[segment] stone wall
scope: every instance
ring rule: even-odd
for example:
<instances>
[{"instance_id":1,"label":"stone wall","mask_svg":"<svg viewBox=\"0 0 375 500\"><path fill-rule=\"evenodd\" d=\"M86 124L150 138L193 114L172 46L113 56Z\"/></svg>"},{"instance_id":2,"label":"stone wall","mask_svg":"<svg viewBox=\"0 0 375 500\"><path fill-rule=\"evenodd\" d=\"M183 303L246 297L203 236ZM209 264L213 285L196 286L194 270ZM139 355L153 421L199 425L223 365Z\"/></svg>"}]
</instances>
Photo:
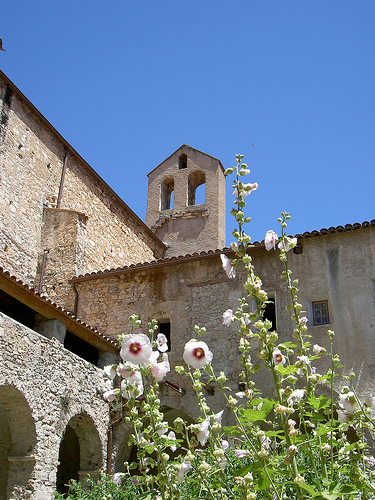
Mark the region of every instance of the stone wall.
<instances>
[{"instance_id":1,"label":"stone wall","mask_svg":"<svg viewBox=\"0 0 375 500\"><path fill-rule=\"evenodd\" d=\"M0 313L0 354L2 361L0 367L0 426L2 430L0 441L0 452L2 463L0 478L0 499L6 499L6 489L9 495L16 485L25 487L31 494L31 498L37 500L51 500L56 486L58 464L63 458L59 453L64 436L72 429L78 439L80 460L78 474L82 480L90 473L94 478L105 466L107 433L109 417L108 406L104 401L101 394L110 387L110 382L104 379L102 371L68 351L55 339L49 340Z\"/></svg>"},{"instance_id":2,"label":"stone wall","mask_svg":"<svg viewBox=\"0 0 375 500\"><path fill-rule=\"evenodd\" d=\"M113 338L122 333L129 333L128 317L134 313L139 314L143 323L143 331L147 333L146 324L149 319L155 318L162 322L171 321L171 348L170 357L172 370L167 379L187 390L186 396L180 397L170 389L165 388L163 402L173 408L178 408L194 417L192 393L186 380L176 375L173 370L174 365L182 363L182 355L185 342L194 336L194 324L207 327L206 340L214 354L213 364L216 371L223 370L231 378L233 389L238 390L238 335L235 323L228 328L222 324L222 313L229 308L235 309L239 298L244 295L244 271L240 266L237 270L237 278L233 280L228 279L221 267L219 254L189 260L166 261L159 266L135 270L125 270L109 276L100 276L76 283L79 295L79 316ZM336 330L335 347L343 362L345 374L353 368L359 374L358 387L360 393L373 393L375 389L373 354L375 350L375 306L374 291L375 269L375 232L373 228L301 239L303 254L289 252L289 263L294 277L300 280L299 298L309 317L312 344L328 345L327 329ZM264 248L255 248L252 253L256 273L262 280L266 291L276 304L276 325L282 341L290 338L292 327L290 315L285 308L289 300L289 292L281 276L283 268L276 251L267 252ZM311 302L328 299L330 324L314 326L311 311ZM259 371L260 386L266 391L270 390L271 382ZM219 409L222 402L219 398L212 398L214 409ZM338 390L343 381L338 378L335 382Z\"/></svg>"},{"instance_id":3,"label":"stone wall","mask_svg":"<svg viewBox=\"0 0 375 500\"><path fill-rule=\"evenodd\" d=\"M87 218L85 239L80 242L80 253L84 244L84 261L80 267L80 272L92 272L151 260L162 255L163 247L141 221L79 156L40 114L4 76L0 74L0 111L2 117L0 135L0 251L2 266L12 274L31 286L37 286L36 278L38 267L46 248L51 246L51 236L44 242L42 238L45 206L56 207L65 159L66 169L62 191L60 208L82 214ZM59 251L58 242L61 235L57 235L55 252ZM46 281L47 293L53 284ZM64 301L59 299L62 306Z\"/></svg>"}]
</instances>

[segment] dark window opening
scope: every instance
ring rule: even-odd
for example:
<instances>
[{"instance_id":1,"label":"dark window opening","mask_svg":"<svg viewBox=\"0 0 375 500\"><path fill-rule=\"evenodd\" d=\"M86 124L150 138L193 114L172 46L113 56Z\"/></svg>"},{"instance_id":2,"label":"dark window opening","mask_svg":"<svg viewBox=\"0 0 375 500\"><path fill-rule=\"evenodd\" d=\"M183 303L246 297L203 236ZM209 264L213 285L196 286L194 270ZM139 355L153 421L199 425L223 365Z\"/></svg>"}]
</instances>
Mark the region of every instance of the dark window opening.
<instances>
[{"instance_id":1,"label":"dark window opening","mask_svg":"<svg viewBox=\"0 0 375 500\"><path fill-rule=\"evenodd\" d=\"M161 185L161 191L160 210L166 210L173 209L174 199L174 179L171 177L166 177L163 181Z\"/></svg>"},{"instance_id":2,"label":"dark window opening","mask_svg":"<svg viewBox=\"0 0 375 500\"><path fill-rule=\"evenodd\" d=\"M22 303L16 299L4 292L0 290L0 311L16 321L24 325L29 328L33 329L35 321L35 311Z\"/></svg>"},{"instance_id":3,"label":"dark window opening","mask_svg":"<svg viewBox=\"0 0 375 500\"><path fill-rule=\"evenodd\" d=\"M179 169L183 169L187 168L187 155L185 154L181 154L179 158Z\"/></svg>"},{"instance_id":4,"label":"dark window opening","mask_svg":"<svg viewBox=\"0 0 375 500\"><path fill-rule=\"evenodd\" d=\"M167 339L168 345L168 353L171 349L171 325L169 320L161 320L157 323L159 323L159 333L161 333L165 335Z\"/></svg>"},{"instance_id":5,"label":"dark window opening","mask_svg":"<svg viewBox=\"0 0 375 500\"><path fill-rule=\"evenodd\" d=\"M328 301L324 300L326 301L320 301L314 302L312 303L313 309L313 324L316 325L320 325L329 324L329 320Z\"/></svg>"},{"instance_id":6,"label":"dark window opening","mask_svg":"<svg viewBox=\"0 0 375 500\"><path fill-rule=\"evenodd\" d=\"M276 331L276 314L275 299L273 298L269 298L266 304L264 311L264 319L265 319L269 320L272 324L271 331Z\"/></svg>"},{"instance_id":7,"label":"dark window opening","mask_svg":"<svg viewBox=\"0 0 375 500\"><path fill-rule=\"evenodd\" d=\"M66 332L64 343L64 347L80 357L93 364L97 366L99 354L99 349L93 346L84 340L78 337L72 333L66 330Z\"/></svg>"}]
</instances>

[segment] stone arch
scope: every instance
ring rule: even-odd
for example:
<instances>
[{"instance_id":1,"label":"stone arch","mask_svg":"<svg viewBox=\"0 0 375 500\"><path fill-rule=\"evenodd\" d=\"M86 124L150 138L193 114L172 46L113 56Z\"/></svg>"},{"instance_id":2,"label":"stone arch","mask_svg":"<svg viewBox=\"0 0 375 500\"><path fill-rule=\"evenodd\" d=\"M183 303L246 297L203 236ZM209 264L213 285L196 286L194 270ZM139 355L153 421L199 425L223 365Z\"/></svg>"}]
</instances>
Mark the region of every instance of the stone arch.
<instances>
[{"instance_id":1,"label":"stone arch","mask_svg":"<svg viewBox=\"0 0 375 500\"><path fill-rule=\"evenodd\" d=\"M60 444L59 457L59 466L57 472L56 490L64 494L67 490L66 485L70 479L83 481L89 476L96 480L99 476L103 461L102 450L102 446L98 431L92 418L84 413L80 413L71 418L66 427Z\"/></svg>"},{"instance_id":2,"label":"stone arch","mask_svg":"<svg viewBox=\"0 0 375 500\"><path fill-rule=\"evenodd\" d=\"M173 177L169 176L165 176L161 184L160 203L160 209L161 211L166 210L173 209L173 205L174 185L174 181Z\"/></svg>"},{"instance_id":3,"label":"stone arch","mask_svg":"<svg viewBox=\"0 0 375 500\"><path fill-rule=\"evenodd\" d=\"M22 393L15 387L11 385L0 386L0 500L8 498L16 487L28 489L30 479L35 465L34 450L37 441L35 425L28 402Z\"/></svg>"},{"instance_id":4,"label":"stone arch","mask_svg":"<svg viewBox=\"0 0 375 500\"><path fill-rule=\"evenodd\" d=\"M188 205L191 206L196 204L197 194L197 188L202 185L204 190L205 186L206 180L205 172L201 170L195 170L189 174L188 183ZM204 204L205 202L205 191L201 196Z\"/></svg>"}]
</instances>

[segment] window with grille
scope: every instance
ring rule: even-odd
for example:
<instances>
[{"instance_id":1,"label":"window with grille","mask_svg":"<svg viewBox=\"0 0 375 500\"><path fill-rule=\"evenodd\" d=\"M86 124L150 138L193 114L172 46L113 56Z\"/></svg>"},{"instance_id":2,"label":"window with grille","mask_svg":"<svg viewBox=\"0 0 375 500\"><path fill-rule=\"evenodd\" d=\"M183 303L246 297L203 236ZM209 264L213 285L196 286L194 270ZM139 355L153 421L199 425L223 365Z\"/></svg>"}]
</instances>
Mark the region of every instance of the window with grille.
<instances>
[{"instance_id":1,"label":"window with grille","mask_svg":"<svg viewBox=\"0 0 375 500\"><path fill-rule=\"evenodd\" d=\"M322 300L324 301L320 301L312 302L313 316L313 324L316 325L320 325L329 324L329 318L328 301L326 300Z\"/></svg>"}]
</instances>

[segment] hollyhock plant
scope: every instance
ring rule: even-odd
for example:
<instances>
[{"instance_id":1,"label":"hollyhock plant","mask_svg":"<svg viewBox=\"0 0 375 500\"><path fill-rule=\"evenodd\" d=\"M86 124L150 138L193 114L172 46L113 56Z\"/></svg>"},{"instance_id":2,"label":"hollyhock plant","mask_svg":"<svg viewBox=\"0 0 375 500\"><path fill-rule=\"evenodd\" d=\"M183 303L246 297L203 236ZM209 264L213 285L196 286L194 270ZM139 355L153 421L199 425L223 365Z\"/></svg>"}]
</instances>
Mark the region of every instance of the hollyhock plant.
<instances>
[{"instance_id":1,"label":"hollyhock plant","mask_svg":"<svg viewBox=\"0 0 375 500\"><path fill-rule=\"evenodd\" d=\"M203 368L212 361L213 357L212 353L209 349L206 343L202 341L191 340L185 344L183 356L184 361L189 365L194 368Z\"/></svg>"},{"instance_id":2,"label":"hollyhock plant","mask_svg":"<svg viewBox=\"0 0 375 500\"><path fill-rule=\"evenodd\" d=\"M120 354L121 358L125 361L129 361L136 365L144 363L149 359L152 353L152 348L151 343L149 339L146 335L142 334L129 334L123 336Z\"/></svg>"},{"instance_id":3,"label":"hollyhock plant","mask_svg":"<svg viewBox=\"0 0 375 500\"><path fill-rule=\"evenodd\" d=\"M220 257L222 262L222 266L228 277L228 278L232 279L236 277L235 269L231 262L231 260L224 254L220 254Z\"/></svg>"},{"instance_id":4,"label":"hollyhock plant","mask_svg":"<svg viewBox=\"0 0 375 500\"><path fill-rule=\"evenodd\" d=\"M285 241L283 240L278 243L278 248L281 250L285 250L285 252L287 252L292 248L294 248L297 244L297 238L293 237L294 238L285 237Z\"/></svg>"}]
</instances>

